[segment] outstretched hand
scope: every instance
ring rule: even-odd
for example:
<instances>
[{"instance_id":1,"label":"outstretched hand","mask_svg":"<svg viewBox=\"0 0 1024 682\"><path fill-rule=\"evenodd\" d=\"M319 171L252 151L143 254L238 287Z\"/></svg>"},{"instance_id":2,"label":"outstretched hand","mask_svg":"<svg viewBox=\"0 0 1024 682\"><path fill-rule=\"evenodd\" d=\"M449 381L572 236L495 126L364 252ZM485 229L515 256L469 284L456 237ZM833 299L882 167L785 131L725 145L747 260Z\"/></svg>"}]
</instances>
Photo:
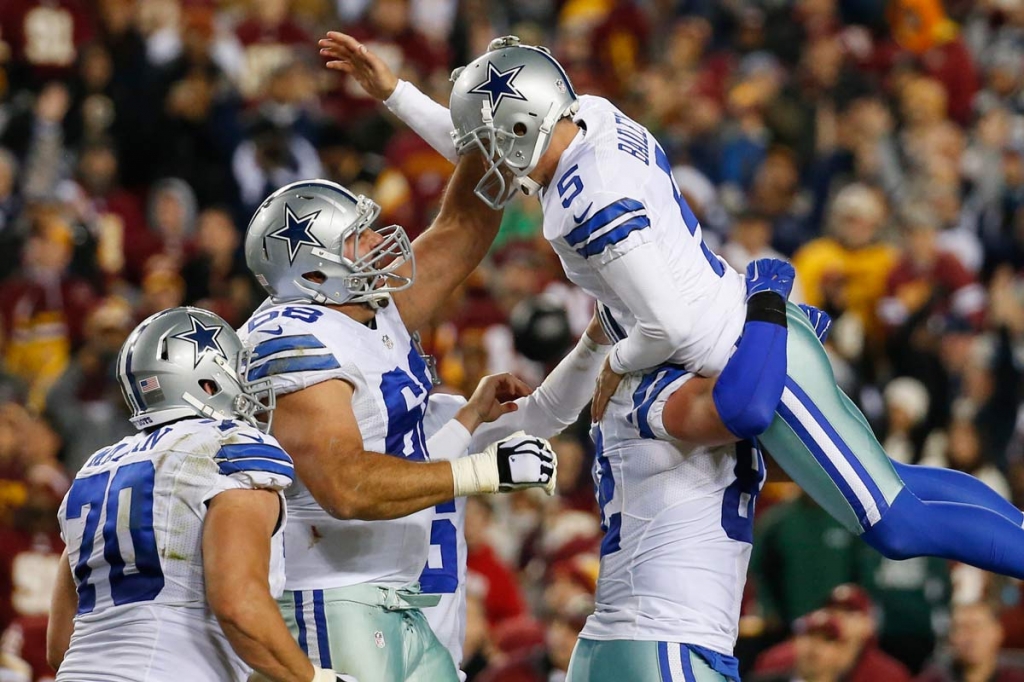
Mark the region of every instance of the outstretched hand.
<instances>
[{"instance_id":1,"label":"outstretched hand","mask_svg":"<svg viewBox=\"0 0 1024 682\"><path fill-rule=\"evenodd\" d=\"M319 43L321 56L328 58L326 68L349 74L357 80L369 96L380 101L386 100L394 91L399 80L387 64L352 36L340 32L330 31Z\"/></svg>"},{"instance_id":2,"label":"outstretched hand","mask_svg":"<svg viewBox=\"0 0 1024 682\"><path fill-rule=\"evenodd\" d=\"M529 395L532 391L529 386L511 374L504 373L483 377L467 404L459 412L458 418L471 433L482 423L489 423L508 413L516 411L519 407L512 401Z\"/></svg>"}]
</instances>

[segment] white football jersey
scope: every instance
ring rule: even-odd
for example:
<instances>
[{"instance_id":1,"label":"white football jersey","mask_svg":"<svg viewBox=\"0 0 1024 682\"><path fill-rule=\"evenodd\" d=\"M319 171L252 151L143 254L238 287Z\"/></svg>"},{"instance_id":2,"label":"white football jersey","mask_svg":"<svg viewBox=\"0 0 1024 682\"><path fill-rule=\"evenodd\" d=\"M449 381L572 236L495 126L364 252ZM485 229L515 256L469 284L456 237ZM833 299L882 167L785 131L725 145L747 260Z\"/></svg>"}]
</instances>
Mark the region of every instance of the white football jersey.
<instances>
[{"instance_id":1,"label":"white football jersey","mask_svg":"<svg viewBox=\"0 0 1024 682\"><path fill-rule=\"evenodd\" d=\"M763 461L757 447L750 441L719 447L698 447L655 439L649 424L660 419L667 398L693 375L668 364L645 374L628 375L611 401L600 429L594 428L596 451L594 476L605 535L601 545L601 565L594 613L588 620L580 636L597 640L631 640L679 642L703 647L731 656L737 636L739 614L751 548L754 503L766 476Z\"/></svg>"},{"instance_id":2,"label":"white football jersey","mask_svg":"<svg viewBox=\"0 0 1024 682\"><path fill-rule=\"evenodd\" d=\"M267 301L238 332L253 355L248 371L251 379L270 377L278 395L288 394L331 379L342 379L354 387L352 406L366 450L423 461L428 459L422 421L432 383L423 359L418 354L394 304L378 311L372 324L365 325L340 312L324 306L285 304L278 305ZM335 588L367 583L400 589L417 581L427 556L433 512L430 508L399 519L375 521L338 520L322 509L299 479L286 495L290 522L285 532L286 588L291 591Z\"/></svg>"},{"instance_id":3,"label":"white football jersey","mask_svg":"<svg viewBox=\"0 0 1024 682\"><path fill-rule=\"evenodd\" d=\"M250 670L233 651L206 602L201 546L208 501L225 490L262 488L280 491L290 486L294 475L291 459L271 437L244 423L196 418L183 420L129 437L94 454L79 471L60 508L59 519L78 593L78 608L70 647L57 675L58 681L78 682L86 679L101 682L204 680L245 680ZM284 587L283 529L278 530L273 537L269 584L275 597Z\"/></svg>"},{"instance_id":4,"label":"white football jersey","mask_svg":"<svg viewBox=\"0 0 1024 682\"><path fill-rule=\"evenodd\" d=\"M431 528L430 546L427 562L420 576L420 584L423 592L441 596L437 606L424 609L424 614L437 638L451 653L457 668L461 665L465 634L467 551L464 533L466 497L460 497L435 507ZM460 396L436 393L431 396L424 421L425 432L428 439L450 421L467 401ZM469 449L461 453L430 453L434 459L452 459L469 454Z\"/></svg>"},{"instance_id":5,"label":"white football jersey","mask_svg":"<svg viewBox=\"0 0 1024 682\"><path fill-rule=\"evenodd\" d=\"M646 284L671 293L671 300L678 302L678 315L688 317L692 331L668 362L679 363L702 375L712 376L722 370L742 329L745 313L745 284L742 276L716 256L703 242L700 225L679 193L666 155L649 131L630 119L608 101L600 97L582 96L576 120L583 129L563 153L550 183L541 194L544 234L558 255L568 278L604 305L598 306L604 328L614 342L630 335L637 321L620 296L624 284L608 271L608 264L643 245L653 245L666 265L665 271L644 272ZM634 270L642 272L644 263L637 262Z\"/></svg>"}]
</instances>

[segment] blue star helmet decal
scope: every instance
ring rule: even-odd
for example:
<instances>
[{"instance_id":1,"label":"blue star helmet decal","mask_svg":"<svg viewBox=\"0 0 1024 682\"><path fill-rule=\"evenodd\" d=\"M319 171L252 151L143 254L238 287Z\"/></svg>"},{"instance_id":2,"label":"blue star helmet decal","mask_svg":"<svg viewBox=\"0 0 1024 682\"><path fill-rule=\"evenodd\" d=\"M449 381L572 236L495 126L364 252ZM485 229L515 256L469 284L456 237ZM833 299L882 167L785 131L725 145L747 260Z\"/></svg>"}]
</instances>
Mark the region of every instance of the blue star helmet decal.
<instances>
[{"instance_id":1,"label":"blue star helmet decal","mask_svg":"<svg viewBox=\"0 0 1024 682\"><path fill-rule=\"evenodd\" d=\"M298 217L286 203L285 208L286 215L285 225L268 235L268 237L281 240L287 242L289 249L289 265L293 264L299 249L303 244L315 247L326 248L311 232L312 224L321 211L318 210L304 216Z\"/></svg>"},{"instance_id":2,"label":"blue star helmet decal","mask_svg":"<svg viewBox=\"0 0 1024 682\"><path fill-rule=\"evenodd\" d=\"M491 61L487 63L487 79L468 92L478 94L487 95L491 106L492 114L496 113L504 98L527 101L526 97L515 88L514 81L525 65L516 66L505 72L499 71Z\"/></svg>"},{"instance_id":3,"label":"blue star helmet decal","mask_svg":"<svg viewBox=\"0 0 1024 682\"><path fill-rule=\"evenodd\" d=\"M206 350L212 350L226 358L226 354L219 344L217 338L223 329L218 326L206 327L196 317L189 315L192 327L190 331L180 333L169 337L189 342L194 345L194 367L197 367L202 353Z\"/></svg>"}]
</instances>

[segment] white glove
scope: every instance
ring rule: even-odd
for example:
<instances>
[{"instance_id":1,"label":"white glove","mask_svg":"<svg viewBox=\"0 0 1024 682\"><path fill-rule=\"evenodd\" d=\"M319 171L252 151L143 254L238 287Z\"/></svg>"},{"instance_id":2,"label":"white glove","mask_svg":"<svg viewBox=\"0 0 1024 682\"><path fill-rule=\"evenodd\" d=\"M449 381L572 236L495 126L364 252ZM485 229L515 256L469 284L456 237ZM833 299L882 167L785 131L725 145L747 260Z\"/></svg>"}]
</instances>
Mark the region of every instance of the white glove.
<instances>
[{"instance_id":1,"label":"white glove","mask_svg":"<svg viewBox=\"0 0 1024 682\"><path fill-rule=\"evenodd\" d=\"M518 432L503 440L491 444L483 452L451 462L456 497L481 493L507 492L532 487L541 487L550 495L554 494L557 472L557 458L549 443L544 439Z\"/></svg>"},{"instance_id":2,"label":"white glove","mask_svg":"<svg viewBox=\"0 0 1024 682\"><path fill-rule=\"evenodd\" d=\"M324 669L314 666L314 677L311 682L359 682L356 678L351 676L338 673L330 669Z\"/></svg>"}]
</instances>

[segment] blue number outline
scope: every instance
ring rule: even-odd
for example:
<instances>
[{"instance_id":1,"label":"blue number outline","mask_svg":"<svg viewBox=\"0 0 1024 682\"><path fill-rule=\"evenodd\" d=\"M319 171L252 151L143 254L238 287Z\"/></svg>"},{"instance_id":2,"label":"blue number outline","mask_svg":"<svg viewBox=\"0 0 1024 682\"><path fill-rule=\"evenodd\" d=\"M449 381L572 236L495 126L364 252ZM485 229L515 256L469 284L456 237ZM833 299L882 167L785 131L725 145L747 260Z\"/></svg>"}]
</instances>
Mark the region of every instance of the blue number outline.
<instances>
[{"instance_id":1,"label":"blue number outline","mask_svg":"<svg viewBox=\"0 0 1024 682\"><path fill-rule=\"evenodd\" d=\"M722 506L722 527L728 537L738 542L753 543L753 524L756 501L766 475L764 462L760 449L752 439L736 442L736 464L734 469L735 479L724 491ZM748 496L745 502L745 515L740 515L739 508L744 494Z\"/></svg>"},{"instance_id":2,"label":"blue number outline","mask_svg":"<svg viewBox=\"0 0 1024 682\"><path fill-rule=\"evenodd\" d=\"M659 144L655 144L655 151L656 164L668 177L675 201L679 208L681 217L691 236L696 236L696 232L699 222L682 196L675 181L667 156ZM701 238L700 247L702 252L712 269L718 277L723 277L725 272L725 266L711 250Z\"/></svg>"},{"instance_id":3,"label":"blue number outline","mask_svg":"<svg viewBox=\"0 0 1024 682\"><path fill-rule=\"evenodd\" d=\"M421 588L424 593L437 594L451 594L456 592L458 587L458 535L456 527L451 518L435 518L431 524L430 545L439 545L441 552L441 566L435 569L426 564L419 579ZM437 513L455 512L455 505L453 501L436 507Z\"/></svg>"},{"instance_id":4,"label":"blue number outline","mask_svg":"<svg viewBox=\"0 0 1024 682\"><path fill-rule=\"evenodd\" d=\"M102 528L103 556L110 569L109 580L112 603L119 605L152 600L162 591L165 582L159 557L159 552L153 527L153 493L155 485L155 467L151 461L145 460L118 468L111 482L110 471L105 471L91 476L75 479L69 492L66 513L68 519L80 519L84 506L90 507L85 520L79 554L74 570L79 598L78 614L86 614L94 611L96 599L96 586L91 580L92 568L88 563L92 557L101 511L105 511L105 520ZM121 552L117 531L120 492L125 489L132 489L129 513L129 530L135 552L134 573L125 573L126 562Z\"/></svg>"},{"instance_id":5,"label":"blue number outline","mask_svg":"<svg viewBox=\"0 0 1024 682\"><path fill-rule=\"evenodd\" d=\"M578 164L568 169L558 181L556 186L563 208L568 208L572 202L584 189L582 181L578 175ZM567 197L565 193L572 189L572 192Z\"/></svg>"}]
</instances>

